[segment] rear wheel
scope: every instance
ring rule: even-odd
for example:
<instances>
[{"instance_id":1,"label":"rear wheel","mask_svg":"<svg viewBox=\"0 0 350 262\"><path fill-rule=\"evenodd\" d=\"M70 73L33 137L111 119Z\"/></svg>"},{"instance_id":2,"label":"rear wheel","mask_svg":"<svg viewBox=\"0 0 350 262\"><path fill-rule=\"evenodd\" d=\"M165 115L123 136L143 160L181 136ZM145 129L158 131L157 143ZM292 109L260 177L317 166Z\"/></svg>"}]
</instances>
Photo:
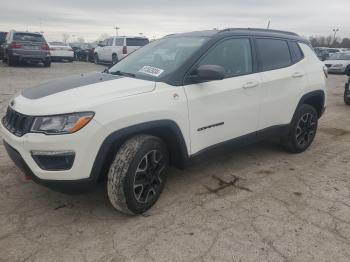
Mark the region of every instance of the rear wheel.
<instances>
[{"instance_id":1,"label":"rear wheel","mask_svg":"<svg viewBox=\"0 0 350 262\"><path fill-rule=\"evenodd\" d=\"M318 123L318 115L314 107L309 105L305 104L299 107L294 118L293 119L289 133L283 140L288 150L293 153L300 153L305 151L312 143L315 137L317 129Z\"/></svg>"},{"instance_id":2,"label":"rear wheel","mask_svg":"<svg viewBox=\"0 0 350 262\"><path fill-rule=\"evenodd\" d=\"M108 196L113 206L118 210L124 213L133 214L140 214L150 209L158 199L164 187L166 178L165 173L168 163L168 154L165 145L159 138L147 135L139 135L130 139L123 144L117 153L114 160L109 169L107 186Z\"/></svg>"},{"instance_id":3,"label":"rear wheel","mask_svg":"<svg viewBox=\"0 0 350 262\"><path fill-rule=\"evenodd\" d=\"M118 63L119 59L118 61L118 58L116 54L113 54L112 57L112 65L116 65L114 64Z\"/></svg>"},{"instance_id":4,"label":"rear wheel","mask_svg":"<svg viewBox=\"0 0 350 262\"><path fill-rule=\"evenodd\" d=\"M99 63L99 58L97 53L95 53L94 56L94 63L97 64Z\"/></svg>"}]
</instances>

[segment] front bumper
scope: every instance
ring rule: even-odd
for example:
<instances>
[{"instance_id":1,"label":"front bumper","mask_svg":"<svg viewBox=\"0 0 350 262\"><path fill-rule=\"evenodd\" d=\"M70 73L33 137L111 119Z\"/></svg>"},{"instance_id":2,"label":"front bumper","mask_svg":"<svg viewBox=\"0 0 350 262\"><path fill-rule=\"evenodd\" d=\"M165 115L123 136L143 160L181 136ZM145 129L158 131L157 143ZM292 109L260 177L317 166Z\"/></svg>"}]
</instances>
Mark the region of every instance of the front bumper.
<instances>
[{"instance_id":1,"label":"front bumper","mask_svg":"<svg viewBox=\"0 0 350 262\"><path fill-rule=\"evenodd\" d=\"M65 192L74 191L85 191L78 188L84 189L92 186L96 182L97 178L91 176L91 172L98 151L103 141L107 134L104 128L93 119L89 124L78 132L66 135L49 135L33 133L28 133L21 137L16 136L8 131L1 123L0 130L4 144L8 153L11 158L27 176L31 177L34 181L49 187L53 189ZM75 153L75 157L73 165L69 170L49 171L42 169L35 160L32 155L32 151L71 151Z\"/></svg>"},{"instance_id":2,"label":"front bumper","mask_svg":"<svg viewBox=\"0 0 350 262\"><path fill-rule=\"evenodd\" d=\"M72 180L74 181L68 180L54 180L42 179L36 176L29 167L24 160L18 151L12 147L4 141L4 145L6 150L8 154L11 159L20 170L25 174L26 178L31 179L38 184L45 186L55 191L61 192L69 194L77 194L91 191L94 187L97 182L92 179L88 179Z\"/></svg>"}]
</instances>

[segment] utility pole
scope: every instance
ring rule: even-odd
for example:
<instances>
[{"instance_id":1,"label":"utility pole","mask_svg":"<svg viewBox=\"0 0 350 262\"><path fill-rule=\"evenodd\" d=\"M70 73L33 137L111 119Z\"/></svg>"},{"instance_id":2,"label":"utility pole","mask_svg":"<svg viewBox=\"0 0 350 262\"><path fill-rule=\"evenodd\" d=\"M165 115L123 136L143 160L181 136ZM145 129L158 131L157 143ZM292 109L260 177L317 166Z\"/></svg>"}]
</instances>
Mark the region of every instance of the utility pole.
<instances>
[{"instance_id":1,"label":"utility pole","mask_svg":"<svg viewBox=\"0 0 350 262\"><path fill-rule=\"evenodd\" d=\"M114 28L116 31L116 36L120 35L118 33L118 32L120 28L117 26L114 27Z\"/></svg>"},{"instance_id":2,"label":"utility pole","mask_svg":"<svg viewBox=\"0 0 350 262\"><path fill-rule=\"evenodd\" d=\"M336 40L336 35L338 31L339 33L339 29L333 29L332 31L334 32L333 41L333 46Z\"/></svg>"}]
</instances>

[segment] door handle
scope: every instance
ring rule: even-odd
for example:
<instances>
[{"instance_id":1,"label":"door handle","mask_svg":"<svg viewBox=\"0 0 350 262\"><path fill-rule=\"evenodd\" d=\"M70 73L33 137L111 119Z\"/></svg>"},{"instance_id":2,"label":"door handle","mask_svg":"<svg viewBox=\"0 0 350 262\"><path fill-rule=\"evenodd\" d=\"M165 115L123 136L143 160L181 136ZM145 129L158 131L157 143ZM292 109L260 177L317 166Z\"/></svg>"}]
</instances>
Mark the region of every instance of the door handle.
<instances>
[{"instance_id":1,"label":"door handle","mask_svg":"<svg viewBox=\"0 0 350 262\"><path fill-rule=\"evenodd\" d=\"M258 86L259 86L259 82L251 81L253 82L248 82L243 85L243 88L246 89L254 88Z\"/></svg>"},{"instance_id":2,"label":"door handle","mask_svg":"<svg viewBox=\"0 0 350 262\"><path fill-rule=\"evenodd\" d=\"M300 72L296 72L291 76L294 78L300 78L304 76L304 74Z\"/></svg>"}]
</instances>

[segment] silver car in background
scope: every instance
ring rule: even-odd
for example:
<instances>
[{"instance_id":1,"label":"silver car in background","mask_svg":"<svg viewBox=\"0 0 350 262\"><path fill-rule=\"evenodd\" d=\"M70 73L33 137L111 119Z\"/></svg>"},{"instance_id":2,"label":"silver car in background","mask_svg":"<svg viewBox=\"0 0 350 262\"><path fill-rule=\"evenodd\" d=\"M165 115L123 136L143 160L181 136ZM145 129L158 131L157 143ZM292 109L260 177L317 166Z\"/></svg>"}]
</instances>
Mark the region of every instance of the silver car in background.
<instances>
[{"instance_id":1,"label":"silver car in background","mask_svg":"<svg viewBox=\"0 0 350 262\"><path fill-rule=\"evenodd\" d=\"M45 67L49 67L51 64L50 52L49 47L45 39L42 34L38 33L22 32L11 30L7 35L6 40L4 44L4 61L8 63L9 66L12 66L20 62L26 62L37 63L42 62Z\"/></svg>"},{"instance_id":2,"label":"silver car in background","mask_svg":"<svg viewBox=\"0 0 350 262\"><path fill-rule=\"evenodd\" d=\"M350 52L340 52L332 54L331 54L327 60L325 61L324 62L327 68L329 73L333 73L350 74Z\"/></svg>"}]
</instances>

